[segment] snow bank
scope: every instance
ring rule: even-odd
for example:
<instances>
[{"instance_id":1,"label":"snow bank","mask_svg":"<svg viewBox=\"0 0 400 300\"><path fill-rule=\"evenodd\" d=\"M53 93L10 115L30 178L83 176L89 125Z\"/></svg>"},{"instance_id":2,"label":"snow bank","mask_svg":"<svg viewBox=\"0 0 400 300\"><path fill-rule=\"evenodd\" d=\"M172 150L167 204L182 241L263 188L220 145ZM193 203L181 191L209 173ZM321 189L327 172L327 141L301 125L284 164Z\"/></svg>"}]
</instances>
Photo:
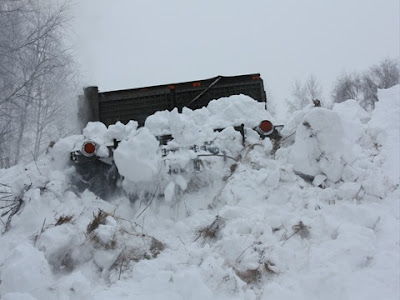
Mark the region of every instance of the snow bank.
<instances>
[{"instance_id":1,"label":"snow bank","mask_svg":"<svg viewBox=\"0 0 400 300\"><path fill-rule=\"evenodd\" d=\"M156 113L146 121L146 127L138 129L135 121L125 125L118 123L107 128L99 123L89 123L82 136L69 137L56 143L46 156L31 164L0 171L0 196L12 204L23 203L17 213L10 218L9 230L0 236L0 299L7 299L194 299L300 299L398 299L400 295L399 278L400 195L399 180L399 86L379 93L379 101L371 115L362 110L354 101L347 101L336 105L330 110L310 106L294 114L283 132L286 137L295 132L294 138L282 140L276 154L272 150L277 146L267 139L261 140L253 130L247 129L247 142L243 147L241 135L231 127L244 123L251 127L270 117L260 104L241 95L212 102L208 107L195 111L188 110ZM125 179L124 188L136 189L137 195L134 202L123 194L106 202L87 191L79 194L69 182L75 171L67 163L69 151L78 149L85 139L91 139L103 147L117 139L121 141L114 154L116 165ZM203 157L200 173L193 168L193 160L206 153L190 147L208 142L220 150L221 157ZM162 154L155 136L162 133L172 133L177 138L163 148L174 151ZM211 129L222 126L227 128L217 133ZM8 213L1 220L7 222Z\"/></svg>"},{"instance_id":2,"label":"snow bank","mask_svg":"<svg viewBox=\"0 0 400 300\"><path fill-rule=\"evenodd\" d=\"M378 92L379 100L371 116L354 101L350 100L334 105L332 111L322 108L307 108L302 112L295 114L289 124L299 124L296 130L294 145L290 149L290 161L297 172L313 177L324 176L331 182L364 181L363 187L369 194L379 197L383 197L388 187L399 184L399 111L399 85L387 90ZM376 170L377 163L383 165L382 169Z\"/></svg>"},{"instance_id":3,"label":"snow bank","mask_svg":"<svg viewBox=\"0 0 400 300\"><path fill-rule=\"evenodd\" d=\"M386 174L394 185L400 184L400 127L400 85L398 85L386 90L379 90L378 93L379 102L376 103L376 107L372 114L372 115L368 130L373 139L376 140L376 146L382 148L380 152L383 162L383 168Z\"/></svg>"}]
</instances>

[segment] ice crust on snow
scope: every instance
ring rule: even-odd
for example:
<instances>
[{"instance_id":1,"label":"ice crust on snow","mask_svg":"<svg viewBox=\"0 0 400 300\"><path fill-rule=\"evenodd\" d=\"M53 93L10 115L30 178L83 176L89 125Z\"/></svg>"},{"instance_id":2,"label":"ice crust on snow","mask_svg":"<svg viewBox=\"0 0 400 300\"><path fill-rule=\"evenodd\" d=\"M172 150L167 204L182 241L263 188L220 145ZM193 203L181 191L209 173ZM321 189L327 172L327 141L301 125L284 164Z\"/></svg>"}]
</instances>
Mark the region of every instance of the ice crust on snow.
<instances>
[{"instance_id":1,"label":"ice crust on snow","mask_svg":"<svg viewBox=\"0 0 400 300\"><path fill-rule=\"evenodd\" d=\"M251 129L264 119L271 119L261 104L245 96L236 96L211 102L207 107L195 111L187 110L158 112L147 119L145 128L138 128L134 120L126 125L118 123L107 128L99 123L89 123L82 135L68 137L59 141L37 162L0 171L1 192L22 198L25 202L19 213L13 216L10 230L0 236L0 299L133 299L242 299L250 300L263 299L398 299L400 295L399 278L400 191L399 182L400 125L399 121L400 85L379 92L375 110L368 114L354 101L350 100L335 105L332 110L309 106L291 116L281 133L285 137L275 154L271 153L274 144L268 139L260 140L258 134ZM115 162L124 179L122 186L127 192L136 192L135 202L124 196L118 196L107 202L88 191L76 193L69 181L75 169L68 164L69 152L80 149L83 141L91 139L104 148L116 139L121 142L114 153ZM200 153L189 149L193 144L202 145L206 141L239 161L221 157L202 157L202 172L193 172L192 161ZM165 147L181 149L162 157L156 135L169 133L176 138ZM92 233L87 233L87 227L100 208L109 213ZM242 146L242 136L232 127L246 123L246 146ZM73 215L72 221L56 226L56 220L63 215ZM178 164L181 172L169 174L165 168ZM214 235L206 236L204 229L217 228ZM219 133L212 130L222 127L227 128ZM157 196L149 202L148 194Z\"/></svg>"}]
</instances>

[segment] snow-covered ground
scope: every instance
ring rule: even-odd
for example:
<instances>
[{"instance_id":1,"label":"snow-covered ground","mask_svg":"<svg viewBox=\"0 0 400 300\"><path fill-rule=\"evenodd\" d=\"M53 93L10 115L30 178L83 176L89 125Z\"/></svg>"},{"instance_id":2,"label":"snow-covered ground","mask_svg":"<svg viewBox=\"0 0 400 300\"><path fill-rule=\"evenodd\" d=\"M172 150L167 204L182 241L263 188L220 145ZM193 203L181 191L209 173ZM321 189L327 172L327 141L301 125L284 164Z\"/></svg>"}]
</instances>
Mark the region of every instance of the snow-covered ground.
<instances>
[{"instance_id":1,"label":"snow-covered ground","mask_svg":"<svg viewBox=\"0 0 400 300\"><path fill-rule=\"evenodd\" d=\"M217 299L336 299L400 299L399 221L400 178L400 85L390 89L379 91L379 101L371 114L364 111L352 100L337 104L330 110L310 106L294 114L282 131L283 139L278 150L268 139L262 140L252 128L262 120L272 118L258 103L244 96L236 96L211 102L208 107L195 111L158 112L147 120L146 127L138 129L134 121L127 125L117 124L106 128L100 123L90 123L82 134L99 143L98 154L105 157L109 154L104 146L116 137L121 142L114 155L117 166L124 179L120 186L129 196L119 195L106 202L87 190L79 194L69 181L75 174L68 154L82 143L84 136L72 136L59 141L39 161L0 171L0 211L3 233L0 237L0 299L8 300L57 299L175 299L190 300ZM201 172L193 171L193 161L201 151L196 153L189 147L195 144L219 148L221 156L201 156ZM171 133L175 138L166 148L180 148L162 158L155 135ZM242 136L231 127L244 123L247 127L246 144L242 146ZM227 128L220 132L214 132L213 128ZM168 174L169 168L180 171Z\"/></svg>"}]
</instances>

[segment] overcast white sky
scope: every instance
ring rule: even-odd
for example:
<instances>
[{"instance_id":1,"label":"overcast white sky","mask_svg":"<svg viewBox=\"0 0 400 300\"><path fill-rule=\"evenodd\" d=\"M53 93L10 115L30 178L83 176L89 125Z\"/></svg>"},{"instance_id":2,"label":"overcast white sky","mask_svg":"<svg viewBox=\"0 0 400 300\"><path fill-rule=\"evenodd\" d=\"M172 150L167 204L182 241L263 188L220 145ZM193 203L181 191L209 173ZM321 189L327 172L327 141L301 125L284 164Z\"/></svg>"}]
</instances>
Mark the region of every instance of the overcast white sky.
<instances>
[{"instance_id":1,"label":"overcast white sky","mask_svg":"<svg viewBox=\"0 0 400 300\"><path fill-rule=\"evenodd\" d=\"M385 58L400 58L399 23L400 8L398 0L264 0L245 1L225 0L171 0L167 1L159 0L82 0L74 6L78 56L85 74L85 84L98 86L101 91L200 79L223 75L234 75L260 72L275 101L282 101L290 96L290 88L294 81L305 79L312 73L321 81L327 98L337 76L344 71L364 70Z\"/></svg>"}]
</instances>

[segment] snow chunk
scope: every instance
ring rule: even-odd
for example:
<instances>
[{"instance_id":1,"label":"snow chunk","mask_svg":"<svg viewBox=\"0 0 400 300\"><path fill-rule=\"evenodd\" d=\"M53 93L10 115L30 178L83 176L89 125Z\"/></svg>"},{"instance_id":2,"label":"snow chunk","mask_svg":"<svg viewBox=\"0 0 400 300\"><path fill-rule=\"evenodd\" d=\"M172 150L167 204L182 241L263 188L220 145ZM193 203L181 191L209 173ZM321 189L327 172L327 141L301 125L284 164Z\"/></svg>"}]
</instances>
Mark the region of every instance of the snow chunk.
<instances>
[{"instance_id":1,"label":"snow chunk","mask_svg":"<svg viewBox=\"0 0 400 300\"><path fill-rule=\"evenodd\" d=\"M197 137L199 133L199 130L194 122L191 118L185 114L179 114L177 109L175 109L170 113L169 124L170 129L172 135L177 143L184 144L193 144L199 141Z\"/></svg>"},{"instance_id":2,"label":"snow chunk","mask_svg":"<svg viewBox=\"0 0 400 300\"><path fill-rule=\"evenodd\" d=\"M154 135L157 135L170 134L169 125L169 123L170 111L164 110L166 111L158 111L156 112L152 115L147 118L145 122L145 127L149 129Z\"/></svg>"},{"instance_id":3,"label":"snow chunk","mask_svg":"<svg viewBox=\"0 0 400 300\"><path fill-rule=\"evenodd\" d=\"M100 224L98 228L95 231L96 235L103 244L108 244L114 237L115 233L117 229L117 224L116 220L112 217L111 216L107 216L105 222L106 220L106 224Z\"/></svg>"},{"instance_id":4,"label":"snow chunk","mask_svg":"<svg viewBox=\"0 0 400 300\"><path fill-rule=\"evenodd\" d=\"M314 176L321 174L325 174L328 179L334 182L340 180L344 163L345 152L348 151L343 140L344 130L340 119L337 113L331 111L323 108L315 108L308 113L304 118L302 122L297 129L295 140L291 153L291 159L294 165L295 170L307 175Z\"/></svg>"},{"instance_id":5,"label":"snow chunk","mask_svg":"<svg viewBox=\"0 0 400 300\"><path fill-rule=\"evenodd\" d=\"M111 140L115 139L119 141L124 139L138 128L138 123L135 121L130 120L126 125L125 125L120 122L119 121L114 124L109 126L107 131L107 135Z\"/></svg>"},{"instance_id":6,"label":"snow chunk","mask_svg":"<svg viewBox=\"0 0 400 300\"><path fill-rule=\"evenodd\" d=\"M319 186L326 180L326 176L324 175L318 174L320 175L315 176L315 177L312 183L313 185L318 187Z\"/></svg>"},{"instance_id":7,"label":"snow chunk","mask_svg":"<svg viewBox=\"0 0 400 300\"><path fill-rule=\"evenodd\" d=\"M361 186L359 183L351 182L344 182L338 189L338 193L337 191L338 196L342 198L343 199L351 199L351 200L355 198L359 192L361 188Z\"/></svg>"},{"instance_id":8,"label":"snow chunk","mask_svg":"<svg viewBox=\"0 0 400 300\"><path fill-rule=\"evenodd\" d=\"M107 143L111 141L110 139L106 138L107 128L103 123L99 122L89 122L85 128L83 130L83 136L88 139L93 141L99 144L102 144Z\"/></svg>"},{"instance_id":9,"label":"snow chunk","mask_svg":"<svg viewBox=\"0 0 400 300\"><path fill-rule=\"evenodd\" d=\"M141 128L129 138L121 142L114 153L114 159L119 172L123 176L130 181L137 183L150 181L156 177L158 173L160 161L159 155L157 153L159 147L159 143L155 137L150 132L147 128Z\"/></svg>"}]
</instances>

